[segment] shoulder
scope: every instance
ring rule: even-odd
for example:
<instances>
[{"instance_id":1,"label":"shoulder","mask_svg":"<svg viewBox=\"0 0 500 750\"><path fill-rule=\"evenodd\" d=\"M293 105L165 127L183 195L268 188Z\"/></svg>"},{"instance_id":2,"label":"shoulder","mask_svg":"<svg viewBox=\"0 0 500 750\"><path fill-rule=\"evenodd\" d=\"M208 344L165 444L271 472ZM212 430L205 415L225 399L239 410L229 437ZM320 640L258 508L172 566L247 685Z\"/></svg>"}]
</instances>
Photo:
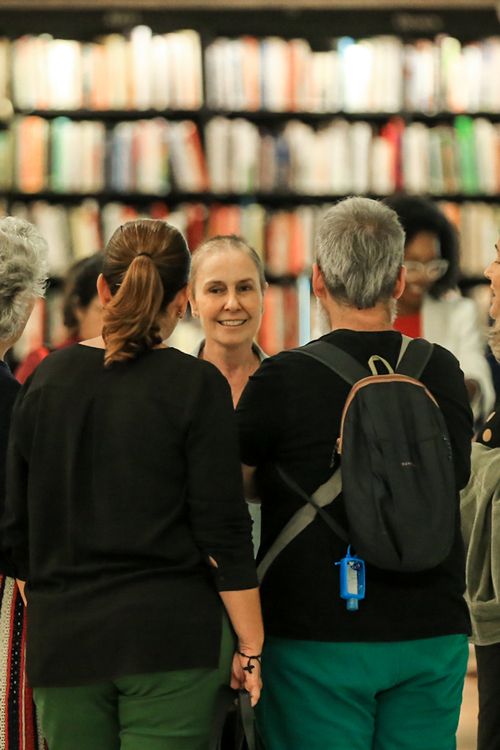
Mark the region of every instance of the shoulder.
<instances>
[{"instance_id":1,"label":"shoulder","mask_svg":"<svg viewBox=\"0 0 500 750\"><path fill-rule=\"evenodd\" d=\"M0 403L4 406L12 405L22 385L14 378L8 367L4 362L0 366Z\"/></svg>"}]
</instances>

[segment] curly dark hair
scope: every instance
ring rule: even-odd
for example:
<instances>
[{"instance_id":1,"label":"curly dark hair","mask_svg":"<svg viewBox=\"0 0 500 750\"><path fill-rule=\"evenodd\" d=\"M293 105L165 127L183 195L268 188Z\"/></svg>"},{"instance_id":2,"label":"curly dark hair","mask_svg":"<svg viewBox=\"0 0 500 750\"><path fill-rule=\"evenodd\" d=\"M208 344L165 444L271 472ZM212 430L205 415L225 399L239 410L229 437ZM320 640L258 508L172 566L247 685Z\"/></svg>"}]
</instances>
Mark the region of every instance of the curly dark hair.
<instances>
[{"instance_id":1,"label":"curly dark hair","mask_svg":"<svg viewBox=\"0 0 500 750\"><path fill-rule=\"evenodd\" d=\"M447 272L430 287L429 294L437 299L456 285L459 275L459 247L458 234L455 228L433 202L420 196L397 195L383 201L394 210L398 215L399 220L405 232L405 246L419 233L426 231L436 234L440 243L441 257L449 262Z\"/></svg>"}]
</instances>

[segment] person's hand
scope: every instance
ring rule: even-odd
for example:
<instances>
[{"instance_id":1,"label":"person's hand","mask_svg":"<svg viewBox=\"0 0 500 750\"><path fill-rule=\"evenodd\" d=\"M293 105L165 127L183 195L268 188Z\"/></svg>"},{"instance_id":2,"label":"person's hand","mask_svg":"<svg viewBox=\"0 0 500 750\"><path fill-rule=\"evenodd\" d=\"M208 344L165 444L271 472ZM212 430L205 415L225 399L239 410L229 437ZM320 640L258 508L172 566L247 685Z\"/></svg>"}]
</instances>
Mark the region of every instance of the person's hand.
<instances>
[{"instance_id":1,"label":"person's hand","mask_svg":"<svg viewBox=\"0 0 500 750\"><path fill-rule=\"evenodd\" d=\"M251 672L244 668L248 666L249 661L248 656L244 656L236 652L233 659L232 671L231 688L236 689L246 689L250 694L252 707L256 705L260 697L260 693L262 686L260 661L253 658L250 662Z\"/></svg>"},{"instance_id":2,"label":"person's hand","mask_svg":"<svg viewBox=\"0 0 500 750\"><path fill-rule=\"evenodd\" d=\"M26 582L23 581L19 579L16 579L17 585L25 606L27 606L27 602L25 594L25 588Z\"/></svg>"}]
</instances>

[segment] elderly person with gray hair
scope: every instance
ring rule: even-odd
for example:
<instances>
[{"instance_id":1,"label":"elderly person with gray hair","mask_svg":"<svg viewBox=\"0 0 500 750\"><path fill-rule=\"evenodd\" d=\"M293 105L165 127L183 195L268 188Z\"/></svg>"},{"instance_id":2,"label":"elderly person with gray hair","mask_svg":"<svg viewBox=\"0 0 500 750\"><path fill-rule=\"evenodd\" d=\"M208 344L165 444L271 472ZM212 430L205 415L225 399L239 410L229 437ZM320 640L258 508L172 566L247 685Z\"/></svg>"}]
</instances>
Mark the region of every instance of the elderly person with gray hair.
<instances>
[{"instance_id":1,"label":"elderly person with gray hair","mask_svg":"<svg viewBox=\"0 0 500 750\"><path fill-rule=\"evenodd\" d=\"M4 360L5 353L19 339L23 332L37 298L43 296L47 273L47 244L32 224L17 218L8 217L0 220L0 512L3 516L5 500L5 465L10 418L15 399L21 386L14 378ZM14 750L44 747L44 740L39 730L31 690L27 685L24 668L25 610L21 593L13 577L11 567L0 548L0 746Z\"/></svg>"},{"instance_id":2,"label":"elderly person with gray hair","mask_svg":"<svg viewBox=\"0 0 500 750\"><path fill-rule=\"evenodd\" d=\"M262 661L264 689L256 712L266 750L453 750L468 652L469 617L464 597L464 556L460 531L458 490L468 482L472 417L463 375L455 356L435 344L420 379L440 407L450 437L455 489L450 489L451 519L456 506L456 523L450 522L451 549L439 564L419 572L399 572L366 563L366 596L354 612L341 597L338 562L347 555L347 544L318 513L309 515L313 519L274 557L273 545L304 505L304 493L310 496L329 480L340 459L335 450L350 384L322 362L293 352L283 352L264 361L249 381L237 408L242 458L247 479L253 477L262 505L262 539L258 560L263 577L261 591L266 637ZM320 225L312 285L331 329L320 341L344 351L367 369L370 360L381 358L395 369L402 347L402 335L393 329L394 305L404 290L404 233L395 213L382 203L364 198L348 198L327 211ZM343 494L323 509L340 526L348 528Z\"/></svg>"}]
</instances>

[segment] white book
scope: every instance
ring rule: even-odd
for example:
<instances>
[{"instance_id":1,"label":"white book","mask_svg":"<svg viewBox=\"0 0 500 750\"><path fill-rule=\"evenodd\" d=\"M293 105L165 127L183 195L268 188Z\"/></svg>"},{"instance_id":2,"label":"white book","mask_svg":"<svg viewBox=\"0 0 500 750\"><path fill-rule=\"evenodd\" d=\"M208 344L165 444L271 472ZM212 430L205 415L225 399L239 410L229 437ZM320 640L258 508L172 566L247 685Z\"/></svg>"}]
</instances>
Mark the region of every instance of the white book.
<instances>
[{"instance_id":1,"label":"white book","mask_svg":"<svg viewBox=\"0 0 500 750\"><path fill-rule=\"evenodd\" d=\"M150 77L151 61L151 46L152 32L150 28L144 25L134 27L131 33L130 40L132 63L132 77L134 89L133 108L140 110L148 110L151 106L151 81Z\"/></svg>"},{"instance_id":2,"label":"white book","mask_svg":"<svg viewBox=\"0 0 500 750\"><path fill-rule=\"evenodd\" d=\"M170 78L171 80L171 62L169 56L169 45L166 36L162 35L153 35L151 45L151 101L152 107L160 111L171 107Z\"/></svg>"},{"instance_id":3,"label":"white book","mask_svg":"<svg viewBox=\"0 0 500 750\"><path fill-rule=\"evenodd\" d=\"M405 190L409 193L419 194L428 192L430 179L429 146L429 136L428 129L423 123L412 123L404 130L402 145L403 169L403 177Z\"/></svg>"},{"instance_id":4,"label":"white book","mask_svg":"<svg viewBox=\"0 0 500 750\"><path fill-rule=\"evenodd\" d=\"M32 220L48 244L48 260L51 275L64 275L72 256L70 242L70 237L67 212L63 206L50 204L43 201L35 201L31 207Z\"/></svg>"},{"instance_id":5,"label":"white book","mask_svg":"<svg viewBox=\"0 0 500 750\"><path fill-rule=\"evenodd\" d=\"M483 118L479 118L474 121L474 130L479 188L480 192L493 195L497 193L499 189L498 181L500 146L499 135L498 128L490 121Z\"/></svg>"},{"instance_id":6,"label":"white book","mask_svg":"<svg viewBox=\"0 0 500 750\"><path fill-rule=\"evenodd\" d=\"M69 222L74 259L78 259L90 256L102 249L102 239L100 229L100 216L99 205L94 199L87 199L80 206L74 207L69 210Z\"/></svg>"},{"instance_id":7,"label":"white book","mask_svg":"<svg viewBox=\"0 0 500 750\"><path fill-rule=\"evenodd\" d=\"M238 118L232 121L230 128L230 135L231 143L230 150L229 179L230 189L238 194L258 190L258 167L260 140L258 128L255 124L241 118Z\"/></svg>"},{"instance_id":8,"label":"white book","mask_svg":"<svg viewBox=\"0 0 500 750\"><path fill-rule=\"evenodd\" d=\"M226 118L220 117L214 117L207 124L205 128L205 151L211 192L220 193L230 192L230 159L231 137L231 121Z\"/></svg>"},{"instance_id":9,"label":"white book","mask_svg":"<svg viewBox=\"0 0 500 750\"><path fill-rule=\"evenodd\" d=\"M476 44L465 45L462 51L462 55L464 75L462 85L464 92L464 110L472 113L481 111L482 107L483 56L483 52L481 46Z\"/></svg>"},{"instance_id":10,"label":"white book","mask_svg":"<svg viewBox=\"0 0 500 750\"><path fill-rule=\"evenodd\" d=\"M357 43L347 46L344 51L343 60L343 81L344 109L348 112L362 112L367 110L369 99L369 91L371 83L371 73L373 62L373 45L371 41L367 40L363 40Z\"/></svg>"},{"instance_id":11,"label":"white book","mask_svg":"<svg viewBox=\"0 0 500 750\"><path fill-rule=\"evenodd\" d=\"M352 161L352 189L355 194L364 194L369 191L370 175L369 164L370 166L370 155L372 136L372 129L369 123L365 122L356 122L351 125L350 134Z\"/></svg>"},{"instance_id":12,"label":"white book","mask_svg":"<svg viewBox=\"0 0 500 750\"><path fill-rule=\"evenodd\" d=\"M104 42L104 46L106 50L106 55L108 71L107 78L109 82L109 108L113 110L125 110L131 106L129 85L128 80L130 76L130 58L128 50L128 44L122 35L118 34L112 34L105 37Z\"/></svg>"},{"instance_id":13,"label":"white book","mask_svg":"<svg viewBox=\"0 0 500 750\"><path fill-rule=\"evenodd\" d=\"M330 176L329 180L330 188L329 193L336 195L345 195L352 191L352 179L351 156L349 145L349 123L345 120L338 118L329 126L330 144L330 158L329 162L330 170Z\"/></svg>"},{"instance_id":14,"label":"white book","mask_svg":"<svg viewBox=\"0 0 500 750\"><path fill-rule=\"evenodd\" d=\"M46 60L49 91L49 109L58 110L71 110L81 108L83 103L82 84L81 45L75 41L54 39L47 44L46 51Z\"/></svg>"}]
</instances>

